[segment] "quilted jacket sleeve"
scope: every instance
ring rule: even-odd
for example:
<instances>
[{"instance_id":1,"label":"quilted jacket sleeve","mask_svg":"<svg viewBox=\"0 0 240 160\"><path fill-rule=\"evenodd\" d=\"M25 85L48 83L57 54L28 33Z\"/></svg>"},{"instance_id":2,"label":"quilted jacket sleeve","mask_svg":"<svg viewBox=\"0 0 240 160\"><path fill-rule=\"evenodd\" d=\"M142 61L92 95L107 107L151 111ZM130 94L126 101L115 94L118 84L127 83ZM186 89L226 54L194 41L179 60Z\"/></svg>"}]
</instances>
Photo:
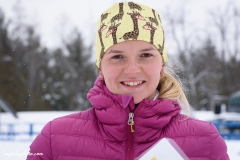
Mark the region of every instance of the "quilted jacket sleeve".
<instances>
[{"instance_id":1,"label":"quilted jacket sleeve","mask_svg":"<svg viewBox=\"0 0 240 160\"><path fill-rule=\"evenodd\" d=\"M50 129L51 127L51 122L48 122L44 127L41 132L35 139L30 146L30 150L28 156L27 155L27 160L50 160L52 159L51 148L51 139L50 141L51 135Z\"/></svg>"},{"instance_id":2,"label":"quilted jacket sleeve","mask_svg":"<svg viewBox=\"0 0 240 160\"><path fill-rule=\"evenodd\" d=\"M212 123L211 126L212 132L211 137L212 139L211 144L211 153L209 159L214 160L229 160L229 157L227 153L227 148L226 144L223 139L219 134L216 128Z\"/></svg>"}]
</instances>

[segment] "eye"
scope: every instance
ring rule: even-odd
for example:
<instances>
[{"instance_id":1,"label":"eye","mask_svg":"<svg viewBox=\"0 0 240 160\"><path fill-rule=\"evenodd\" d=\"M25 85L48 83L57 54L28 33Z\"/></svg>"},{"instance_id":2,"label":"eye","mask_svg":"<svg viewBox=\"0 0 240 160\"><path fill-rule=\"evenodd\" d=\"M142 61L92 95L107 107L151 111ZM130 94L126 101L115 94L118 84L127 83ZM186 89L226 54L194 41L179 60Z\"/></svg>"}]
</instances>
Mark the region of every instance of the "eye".
<instances>
[{"instance_id":1,"label":"eye","mask_svg":"<svg viewBox=\"0 0 240 160\"><path fill-rule=\"evenodd\" d=\"M142 58L147 57L152 57L153 55L149 53L143 53L143 55L142 53L140 57L144 57Z\"/></svg>"},{"instance_id":2,"label":"eye","mask_svg":"<svg viewBox=\"0 0 240 160\"><path fill-rule=\"evenodd\" d=\"M114 55L114 56L110 58L114 59L120 59L125 58L121 55Z\"/></svg>"}]
</instances>

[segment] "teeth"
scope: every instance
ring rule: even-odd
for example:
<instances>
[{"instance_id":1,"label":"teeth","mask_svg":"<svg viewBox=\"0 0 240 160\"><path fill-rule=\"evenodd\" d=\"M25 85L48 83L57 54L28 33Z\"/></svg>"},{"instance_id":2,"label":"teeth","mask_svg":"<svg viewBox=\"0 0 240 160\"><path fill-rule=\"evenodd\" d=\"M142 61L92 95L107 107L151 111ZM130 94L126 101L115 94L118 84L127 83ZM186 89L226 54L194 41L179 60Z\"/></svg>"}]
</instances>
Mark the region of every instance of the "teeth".
<instances>
[{"instance_id":1,"label":"teeth","mask_svg":"<svg viewBox=\"0 0 240 160\"><path fill-rule=\"evenodd\" d=\"M126 85L131 86L135 86L143 83L143 81L138 81L136 82L122 82Z\"/></svg>"}]
</instances>

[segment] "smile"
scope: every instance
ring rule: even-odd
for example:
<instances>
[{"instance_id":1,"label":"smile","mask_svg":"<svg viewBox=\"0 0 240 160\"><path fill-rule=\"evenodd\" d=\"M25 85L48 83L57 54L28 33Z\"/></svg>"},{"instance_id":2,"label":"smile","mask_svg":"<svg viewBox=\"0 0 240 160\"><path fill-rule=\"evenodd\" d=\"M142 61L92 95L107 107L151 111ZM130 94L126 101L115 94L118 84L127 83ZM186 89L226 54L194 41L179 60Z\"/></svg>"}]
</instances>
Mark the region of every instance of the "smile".
<instances>
[{"instance_id":1,"label":"smile","mask_svg":"<svg viewBox=\"0 0 240 160\"><path fill-rule=\"evenodd\" d=\"M130 86L136 86L143 83L143 81L138 81L136 82L121 82L124 84Z\"/></svg>"}]
</instances>

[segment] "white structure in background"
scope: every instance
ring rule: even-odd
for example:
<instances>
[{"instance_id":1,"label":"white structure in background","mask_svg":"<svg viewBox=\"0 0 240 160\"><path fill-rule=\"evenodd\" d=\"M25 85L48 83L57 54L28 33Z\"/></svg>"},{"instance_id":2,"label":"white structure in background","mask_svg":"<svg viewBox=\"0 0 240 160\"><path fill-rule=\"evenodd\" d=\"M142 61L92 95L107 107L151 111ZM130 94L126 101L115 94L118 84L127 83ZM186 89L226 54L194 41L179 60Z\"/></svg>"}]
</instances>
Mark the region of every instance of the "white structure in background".
<instances>
[{"instance_id":1,"label":"white structure in background","mask_svg":"<svg viewBox=\"0 0 240 160\"><path fill-rule=\"evenodd\" d=\"M17 118L17 114L15 110L14 111L13 107L11 107L0 95L0 113L1 115L1 110L2 108L5 112L9 112L16 118Z\"/></svg>"}]
</instances>

